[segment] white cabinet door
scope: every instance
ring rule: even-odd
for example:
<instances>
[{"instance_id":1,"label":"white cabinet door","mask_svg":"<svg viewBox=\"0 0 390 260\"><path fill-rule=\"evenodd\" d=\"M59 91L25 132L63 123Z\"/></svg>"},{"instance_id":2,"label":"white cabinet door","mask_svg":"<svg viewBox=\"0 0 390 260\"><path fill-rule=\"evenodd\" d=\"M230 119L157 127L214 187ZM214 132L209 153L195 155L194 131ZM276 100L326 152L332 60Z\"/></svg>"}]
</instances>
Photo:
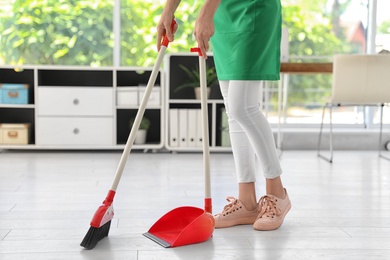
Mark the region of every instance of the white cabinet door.
<instances>
[{"instance_id":1,"label":"white cabinet door","mask_svg":"<svg viewBox=\"0 0 390 260\"><path fill-rule=\"evenodd\" d=\"M72 145L76 146L81 145L95 146L102 145L114 145L113 136L113 118L88 118L66 117L62 117L58 118L54 117L38 117L38 128L36 137L37 145Z\"/></svg>"},{"instance_id":2,"label":"white cabinet door","mask_svg":"<svg viewBox=\"0 0 390 260\"><path fill-rule=\"evenodd\" d=\"M107 87L38 87L38 98L37 111L39 116L113 116L113 88Z\"/></svg>"}]
</instances>

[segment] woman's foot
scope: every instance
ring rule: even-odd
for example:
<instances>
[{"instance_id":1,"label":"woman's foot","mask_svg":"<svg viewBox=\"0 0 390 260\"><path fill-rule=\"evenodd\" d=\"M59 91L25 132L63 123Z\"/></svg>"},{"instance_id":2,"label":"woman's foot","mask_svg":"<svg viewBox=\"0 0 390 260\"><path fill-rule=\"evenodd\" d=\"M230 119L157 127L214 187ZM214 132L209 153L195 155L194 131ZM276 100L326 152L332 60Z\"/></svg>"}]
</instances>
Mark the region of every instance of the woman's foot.
<instances>
[{"instance_id":1,"label":"woman's foot","mask_svg":"<svg viewBox=\"0 0 390 260\"><path fill-rule=\"evenodd\" d=\"M228 197L227 200L229 204L225 206L222 212L218 214L214 215L215 223L215 228L225 228L240 225L250 224L253 225L256 220L258 216L259 212L257 207L252 210L247 210L240 200L233 197Z\"/></svg>"},{"instance_id":2,"label":"woman's foot","mask_svg":"<svg viewBox=\"0 0 390 260\"><path fill-rule=\"evenodd\" d=\"M266 195L262 197L259 201L259 209L260 213L259 213L257 218L253 225L253 229L263 231L269 230L273 230L279 228L282 224L285 217L291 207L291 203L288 195L285 189L285 195L284 199L282 199L272 195Z\"/></svg>"}]
</instances>

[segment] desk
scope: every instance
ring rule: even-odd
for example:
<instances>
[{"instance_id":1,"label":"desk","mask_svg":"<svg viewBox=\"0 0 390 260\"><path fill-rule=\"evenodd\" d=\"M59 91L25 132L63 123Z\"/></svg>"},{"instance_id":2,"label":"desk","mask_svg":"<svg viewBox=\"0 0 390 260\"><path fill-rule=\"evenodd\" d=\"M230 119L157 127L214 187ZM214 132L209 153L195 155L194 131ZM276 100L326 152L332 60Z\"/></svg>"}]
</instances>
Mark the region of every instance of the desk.
<instances>
[{"instance_id":1,"label":"desk","mask_svg":"<svg viewBox=\"0 0 390 260\"><path fill-rule=\"evenodd\" d=\"M282 62L281 64L280 73L295 74L316 73L332 73L333 69L333 64L331 63L286 63Z\"/></svg>"},{"instance_id":2,"label":"desk","mask_svg":"<svg viewBox=\"0 0 390 260\"><path fill-rule=\"evenodd\" d=\"M276 147L281 151L282 139L282 134L281 132L282 124L285 124L286 118L287 97L288 89L288 74L328 73L332 73L333 69L333 63L328 63L330 62L324 63L299 63L281 62L280 73L281 73L280 78L278 85L278 131L277 136ZM281 122L283 117L283 123Z\"/></svg>"}]
</instances>

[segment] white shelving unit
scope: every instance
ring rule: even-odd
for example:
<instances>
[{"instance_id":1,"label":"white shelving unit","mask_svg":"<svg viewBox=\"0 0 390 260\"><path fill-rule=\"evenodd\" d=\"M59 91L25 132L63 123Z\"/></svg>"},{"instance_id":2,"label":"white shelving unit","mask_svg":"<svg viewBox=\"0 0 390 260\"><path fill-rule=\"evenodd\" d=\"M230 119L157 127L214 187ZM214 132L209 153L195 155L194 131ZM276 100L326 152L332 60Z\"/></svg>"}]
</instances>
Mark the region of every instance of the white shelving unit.
<instances>
[{"instance_id":1,"label":"white shelving unit","mask_svg":"<svg viewBox=\"0 0 390 260\"><path fill-rule=\"evenodd\" d=\"M165 56L164 65L166 73L166 84L165 101L166 105L165 112L166 123L165 140L165 145L168 150L173 151L202 151L201 138L200 115L193 111L200 111L200 100L195 99L194 89L188 88L175 91L178 86L187 80L186 75L180 67L180 63L190 69L193 69L199 66L198 55L191 53L170 53ZM231 151L230 145L224 143L222 139L223 132L228 130L223 128L223 121L222 123L224 105L222 97L218 86L212 86L210 96L208 99L209 129L210 151ZM214 66L213 56L212 55L207 58L207 66Z\"/></svg>"},{"instance_id":2,"label":"white shelving unit","mask_svg":"<svg viewBox=\"0 0 390 260\"><path fill-rule=\"evenodd\" d=\"M25 105L0 104L0 123L27 123L31 125L29 145L12 145L0 144L0 149L123 149L130 131L129 124L130 119L135 116L138 110L138 104L122 106L117 106L117 90L123 87L137 88L138 92L143 92L139 85L146 85L149 79L152 68L130 67L98 67L100 68L69 66L24 66L16 68L11 66L0 66L0 83L20 83L29 84L29 102ZM146 108L145 114L152 122L145 144L135 144L132 149L154 150L163 148L164 142L164 101L162 95L164 88L163 74L161 70L156 81L160 95L153 98L161 99Z\"/></svg>"}]
</instances>

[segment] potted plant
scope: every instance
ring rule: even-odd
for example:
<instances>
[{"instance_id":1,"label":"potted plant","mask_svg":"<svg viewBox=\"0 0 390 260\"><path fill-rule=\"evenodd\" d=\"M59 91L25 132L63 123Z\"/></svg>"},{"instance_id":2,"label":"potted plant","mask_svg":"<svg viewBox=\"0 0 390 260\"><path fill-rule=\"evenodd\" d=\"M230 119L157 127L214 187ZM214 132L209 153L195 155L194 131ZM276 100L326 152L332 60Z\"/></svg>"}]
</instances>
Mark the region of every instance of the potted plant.
<instances>
[{"instance_id":1,"label":"potted plant","mask_svg":"<svg viewBox=\"0 0 390 260\"><path fill-rule=\"evenodd\" d=\"M191 70L182 64L179 64L180 68L185 72L188 77L188 80L174 89L175 92L179 91L185 88L193 88L194 90L195 95L196 99L200 99L200 82L199 67L195 67L197 68ZM209 97L210 91L210 87L214 85L218 84L218 80L216 72L215 67L208 67L210 68L206 68L206 75L207 93Z\"/></svg>"},{"instance_id":2,"label":"potted plant","mask_svg":"<svg viewBox=\"0 0 390 260\"><path fill-rule=\"evenodd\" d=\"M145 144L146 142L147 132L150 127L151 123L151 122L148 118L144 116L142 119L138 130L136 136L134 143L135 144ZM135 117L132 117L129 122L129 126L130 130L131 130L135 120Z\"/></svg>"}]
</instances>

